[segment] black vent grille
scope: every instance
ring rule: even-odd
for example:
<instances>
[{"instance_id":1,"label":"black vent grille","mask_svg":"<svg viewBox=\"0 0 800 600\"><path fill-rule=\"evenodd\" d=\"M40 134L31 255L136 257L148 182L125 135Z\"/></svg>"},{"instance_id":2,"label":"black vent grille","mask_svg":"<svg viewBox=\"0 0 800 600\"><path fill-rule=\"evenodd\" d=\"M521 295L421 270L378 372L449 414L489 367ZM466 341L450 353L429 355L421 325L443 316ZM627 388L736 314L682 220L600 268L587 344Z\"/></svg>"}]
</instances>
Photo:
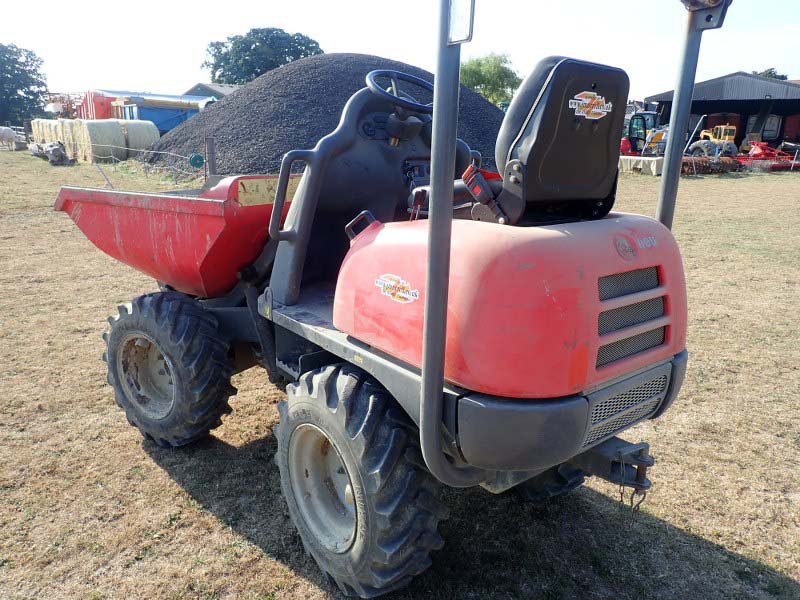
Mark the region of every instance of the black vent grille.
<instances>
[{"instance_id":1,"label":"black vent grille","mask_svg":"<svg viewBox=\"0 0 800 600\"><path fill-rule=\"evenodd\" d=\"M593 406L591 413L591 424L594 425L611 418L623 412L636 405L649 401L666 390L668 381L667 375L661 375L639 386L598 403Z\"/></svg>"},{"instance_id":2,"label":"black vent grille","mask_svg":"<svg viewBox=\"0 0 800 600\"><path fill-rule=\"evenodd\" d=\"M589 432L583 444L584 448L621 430L626 428L641 420L645 417L653 413L661 402L661 398L655 398L638 406L634 409L630 411L608 420L592 428Z\"/></svg>"},{"instance_id":3,"label":"black vent grille","mask_svg":"<svg viewBox=\"0 0 800 600\"><path fill-rule=\"evenodd\" d=\"M602 336L633 326L645 324L665 316L665 297L657 297L601 312L598 318L598 335ZM600 277L598 281L598 292L601 302L659 288L660 282L657 266ZM666 327L661 327L612 342L599 347L596 362L596 368L609 364L663 344L666 338Z\"/></svg>"},{"instance_id":4,"label":"black vent grille","mask_svg":"<svg viewBox=\"0 0 800 600\"><path fill-rule=\"evenodd\" d=\"M598 351L596 366L599 367L658 346L664 343L665 339L665 327L659 328L626 338L601 346Z\"/></svg>"},{"instance_id":5,"label":"black vent grille","mask_svg":"<svg viewBox=\"0 0 800 600\"><path fill-rule=\"evenodd\" d=\"M628 327L656 319L664 315L664 297L660 297L603 312L599 315L598 328L598 334L602 335Z\"/></svg>"},{"instance_id":6,"label":"black vent grille","mask_svg":"<svg viewBox=\"0 0 800 600\"><path fill-rule=\"evenodd\" d=\"M642 291L653 289L659 286L659 279L657 266L652 268L640 269L601 277L598 282L599 297L601 301L631 294Z\"/></svg>"}]
</instances>

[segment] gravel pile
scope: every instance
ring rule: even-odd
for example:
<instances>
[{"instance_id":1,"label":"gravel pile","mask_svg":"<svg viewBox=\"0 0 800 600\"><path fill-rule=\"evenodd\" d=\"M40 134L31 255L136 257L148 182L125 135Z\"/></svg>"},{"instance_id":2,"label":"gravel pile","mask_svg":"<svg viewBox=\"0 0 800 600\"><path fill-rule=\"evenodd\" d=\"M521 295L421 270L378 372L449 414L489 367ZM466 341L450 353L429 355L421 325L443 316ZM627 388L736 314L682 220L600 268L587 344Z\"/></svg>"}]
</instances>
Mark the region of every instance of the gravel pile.
<instances>
[{"instance_id":1,"label":"gravel pile","mask_svg":"<svg viewBox=\"0 0 800 600\"><path fill-rule=\"evenodd\" d=\"M283 154L292 149L312 148L320 138L334 130L338 123L342 109L351 95L365 85L364 78L373 69L393 69L406 72L432 81L431 73L407 64L374 56L357 54L324 54L299 60L265 74L226 97L166 134L150 149L188 156L194 152L202 152L205 134L216 139L218 172L222 174L249 173L278 173ZM484 156L484 165L493 166L494 146L503 115L501 111L476 93L462 86L459 119L459 136ZM416 88L401 84L402 89L406 89L419 100L424 100ZM157 162L162 155L154 155Z\"/></svg>"}]
</instances>

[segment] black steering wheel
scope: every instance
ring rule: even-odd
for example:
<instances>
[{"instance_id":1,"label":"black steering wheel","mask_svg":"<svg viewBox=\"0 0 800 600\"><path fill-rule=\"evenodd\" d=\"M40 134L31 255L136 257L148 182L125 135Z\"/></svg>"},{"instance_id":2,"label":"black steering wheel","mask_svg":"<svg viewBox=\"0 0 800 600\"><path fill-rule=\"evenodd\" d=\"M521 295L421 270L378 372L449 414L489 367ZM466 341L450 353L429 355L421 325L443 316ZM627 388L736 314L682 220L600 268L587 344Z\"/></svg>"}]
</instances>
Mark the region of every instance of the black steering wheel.
<instances>
[{"instance_id":1,"label":"black steering wheel","mask_svg":"<svg viewBox=\"0 0 800 600\"><path fill-rule=\"evenodd\" d=\"M415 85L432 93L434 89L433 85L425 80L410 74L394 70L373 70L366 75L366 84L371 91L378 96L391 102L395 105L417 113L432 114L433 108L432 104L422 104L416 101L409 95L399 90L398 80ZM391 82L391 93L377 82L377 78L388 78Z\"/></svg>"}]
</instances>

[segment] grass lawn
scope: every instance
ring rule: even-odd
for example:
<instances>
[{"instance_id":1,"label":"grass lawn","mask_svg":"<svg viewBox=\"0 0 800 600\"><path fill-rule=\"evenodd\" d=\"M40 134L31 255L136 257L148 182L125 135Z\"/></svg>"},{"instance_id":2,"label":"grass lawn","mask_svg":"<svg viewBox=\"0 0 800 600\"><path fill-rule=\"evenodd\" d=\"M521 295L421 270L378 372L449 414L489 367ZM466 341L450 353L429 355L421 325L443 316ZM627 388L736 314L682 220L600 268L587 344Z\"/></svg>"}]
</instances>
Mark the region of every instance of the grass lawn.
<instances>
[{"instance_id":1,"label":"grass lawn","mask_svg":"<svg viewBox=\"0 0 800 600\"><path fill-rule=\"evenodd\" d=\"M104 255L87 241L65 214L51 211L60 184L104 186L104 179L94 166L56 167L22 153L0 153L0 459L0 598L319 598L338 597L300 545L281 496L271 428L277 421L276 403L284 395L255 369L235 376L234 412L209 439L183 449L163 450L143 441L114 403L101 358L105 320L117 304L156 288L153 281ZM598 481L544 506L524 505L512 495L494 496L481 489L444 491L452 516L441 528L446 547L433 555L433 567L393 598L689 599L800 598L800 295L800 173L708 176L681 181L675 229L685 260L690 305L689 372L679 400L663 418L637 426L624 437L649 440L658 462L651 472L654 488L637 516L620 506L614 486ZM653 215L660 180L645 176L623 176L619 182L618 209ZM146 190L175 188L171 182L119 168L107 171L115 187Z\"/></svg>"}]
</instances>

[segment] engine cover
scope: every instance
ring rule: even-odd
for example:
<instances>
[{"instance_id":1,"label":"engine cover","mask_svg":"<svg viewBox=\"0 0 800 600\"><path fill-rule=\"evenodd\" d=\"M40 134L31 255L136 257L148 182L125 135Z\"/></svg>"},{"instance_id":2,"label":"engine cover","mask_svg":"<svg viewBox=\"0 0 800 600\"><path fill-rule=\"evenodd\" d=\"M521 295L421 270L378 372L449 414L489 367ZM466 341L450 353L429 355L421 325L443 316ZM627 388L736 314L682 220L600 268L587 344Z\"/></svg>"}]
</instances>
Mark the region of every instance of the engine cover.
<instances>
[{"instance_id":1,"label":"engine cover","mask_svg":"<svg viewBox=\"0 0 800 600\"><path fill-rule=\"evenodd\" d=\"M631 372L673 357L685 348L687 324L685 282L679 250L671 232L652 218L613 212L600 220L539 227L513 227L458 219L453 224L445 366L445 379L460 388L498 396L517 398L552 398L581 392ZM428 224L427 220L385 224L374 222L353 239L339 274L334 303L334 325L341 331L412 366L421 367Z\"/></svg>"}]
</instances>

